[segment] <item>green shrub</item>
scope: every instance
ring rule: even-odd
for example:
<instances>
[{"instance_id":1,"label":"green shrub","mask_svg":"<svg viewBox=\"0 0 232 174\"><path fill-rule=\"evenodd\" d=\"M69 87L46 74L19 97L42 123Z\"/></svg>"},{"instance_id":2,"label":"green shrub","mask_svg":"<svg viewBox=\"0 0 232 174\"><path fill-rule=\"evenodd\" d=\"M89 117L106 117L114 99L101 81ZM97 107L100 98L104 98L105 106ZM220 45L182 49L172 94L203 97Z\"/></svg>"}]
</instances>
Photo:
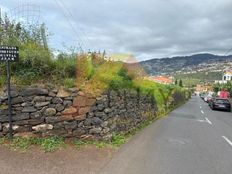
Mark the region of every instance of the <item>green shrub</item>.
<instances>
[{"instance_id":1,"label":"green shrub","mask_svg":"<svg viewBox=\"0 0 232 174\"><path fill-rule=\"evenodd\" d=\"M64 87L68 88L72 88L76 86L76 79L69 78L65 78L63 83Z\"/></svg>"}]
</instances>

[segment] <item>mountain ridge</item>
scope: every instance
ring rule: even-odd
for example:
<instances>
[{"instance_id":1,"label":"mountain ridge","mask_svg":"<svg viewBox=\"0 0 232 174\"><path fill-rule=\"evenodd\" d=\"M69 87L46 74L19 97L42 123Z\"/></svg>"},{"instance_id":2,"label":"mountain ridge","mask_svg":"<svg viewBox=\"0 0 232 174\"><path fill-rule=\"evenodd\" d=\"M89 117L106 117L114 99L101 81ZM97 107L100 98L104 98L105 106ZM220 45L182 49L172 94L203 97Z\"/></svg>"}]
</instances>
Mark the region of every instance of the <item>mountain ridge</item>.
<instances>
[{"instance_id":1,"label":"mountain ridge","mask_svg":"<svg viewBox=\"0 0 232 174\"><path fill-rule=\"evenodd\" d=\"M161 59L156 58L143 61L140 62L144 69L149 75L166 74L178 73L183 71L184 72L193 70L194 71L202 70L202 68L209 66L217 66L216 63L223 64L228 62L232 62L232 55L222 56L224 55L218 55L207 53L201 53L199 54L195 54L188 56L179 56L164 58L159 58Z\"/></svg>"}]
</instances>

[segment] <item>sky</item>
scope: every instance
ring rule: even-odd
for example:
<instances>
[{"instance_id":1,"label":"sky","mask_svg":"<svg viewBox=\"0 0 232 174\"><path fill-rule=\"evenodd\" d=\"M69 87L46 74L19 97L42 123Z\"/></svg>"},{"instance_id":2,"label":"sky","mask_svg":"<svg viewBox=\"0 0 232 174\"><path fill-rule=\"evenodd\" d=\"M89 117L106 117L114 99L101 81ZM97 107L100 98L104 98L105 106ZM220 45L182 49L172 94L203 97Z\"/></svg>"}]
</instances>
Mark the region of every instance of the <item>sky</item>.
<instances>
[{"instance_id":1,"label":"sky","mask_svg":"<svg viewBox=\"0 0 232 174\"><path fill-rule=\"evenodd\" d=\"M133 55L139 60L143 60L155 58L170 57L181 55L189 55L199 53L210 53L224 55L232 48L232 0L137 0L1 0L0 4L2 11L7 12L13 16L21 15L24 13L12 13L17 12L14 8L27 4L33 4L37 6L30 9L40 10L40 13L36 12L29 12L36 17L28 19L35 19L45 23L51 36L49 38L49 44L51 48L58 50L65 50L70 47L80 47L85 51L90 49L91 51L106 50L107 54L120 53Z\"/></svg>"}]
</instances>

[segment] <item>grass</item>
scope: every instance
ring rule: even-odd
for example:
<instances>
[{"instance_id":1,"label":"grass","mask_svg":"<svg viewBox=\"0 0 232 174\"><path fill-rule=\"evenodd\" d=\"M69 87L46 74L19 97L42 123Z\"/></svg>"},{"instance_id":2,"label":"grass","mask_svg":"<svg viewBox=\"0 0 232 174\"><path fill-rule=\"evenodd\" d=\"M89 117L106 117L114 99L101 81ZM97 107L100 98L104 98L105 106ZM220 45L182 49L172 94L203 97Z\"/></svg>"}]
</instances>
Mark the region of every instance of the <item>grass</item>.
<instances>
[{"instance_id":1,"label":"grass","mask_svg":"<svg viewBox=\"0 0 232 174\"><path fill-rule=\"evenodd\" d=\"M0 145L3 145L5 142L5 138L0 138Z\"/></svg>"},{"instance_id":2,"label":"grass","mask_svg":"<svg viewBox=\"0 0 232 174\"><path fill-rule=\"evenodd\" d=\"M40 146L41 149L45 152L53 152L61 148L66 146L66 145L63 138L62 137L52 136L53 137L41 138L27 138L17 137L12 140L12 142L7 141L5 138L0 138L0 145L7 145L10 149L18 151L24 152L31 146L35 145Z\"/></svg>"}]
</instances>

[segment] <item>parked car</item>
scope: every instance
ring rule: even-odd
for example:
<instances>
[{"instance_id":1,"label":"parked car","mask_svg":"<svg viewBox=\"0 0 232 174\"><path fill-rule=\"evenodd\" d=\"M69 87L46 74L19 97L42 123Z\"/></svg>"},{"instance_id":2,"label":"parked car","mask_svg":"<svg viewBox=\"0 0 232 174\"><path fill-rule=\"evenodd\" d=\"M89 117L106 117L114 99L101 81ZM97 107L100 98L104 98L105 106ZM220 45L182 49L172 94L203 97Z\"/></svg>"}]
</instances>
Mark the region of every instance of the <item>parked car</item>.
<instances>
[{"instance_id":1,"label":"parked car","mask_svg":"<svg viewBox=\"0 0 232 174\"><path fill-rule=\"evenodd\" d=\"M210 95L206 95L204 98L204 101L208 103L214 98Z\"/></svg>"},{"instance_id":2,"label":"parked car","mask_svg":"<svg viewBox=\"0 0 232 174\"><path fill-rule=\"evenodd\" d=\"M229 100L224 98L216 98L212 99L209 103L209 105L212 110L217 110L215 109L220 110L222 110L229 111L230 113L231 109L231 104Z\"/></svg>"}]
</instances>

